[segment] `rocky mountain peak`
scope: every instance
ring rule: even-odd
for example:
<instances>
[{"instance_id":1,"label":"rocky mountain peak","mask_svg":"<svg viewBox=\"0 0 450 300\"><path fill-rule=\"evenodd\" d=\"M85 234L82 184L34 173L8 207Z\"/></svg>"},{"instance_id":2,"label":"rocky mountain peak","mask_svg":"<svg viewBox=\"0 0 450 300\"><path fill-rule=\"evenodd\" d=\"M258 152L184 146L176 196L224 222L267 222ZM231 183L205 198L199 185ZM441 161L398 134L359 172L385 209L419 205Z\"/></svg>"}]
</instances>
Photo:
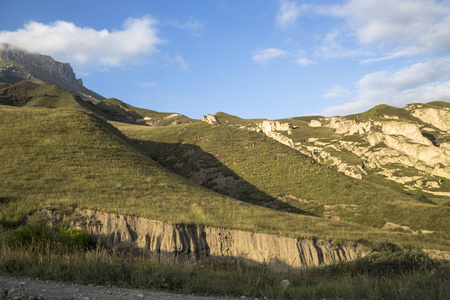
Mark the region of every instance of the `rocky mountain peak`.
<instances>
[{"instance_id":1,"label":"rocky mountain peak","mask_svg":"<svg viewBox=\"0 0 450 300\"><path fill-rule=\"evenodd\" d=\"M105 99L105 98L84 87L82 79L77 79L75 74L70 64L56 61L50 56L33 53L15 47L4 43L0 45L0 74L4 82L13 84L23 80L39 81L46 82L56 85L65 90L78 95L83 99L95 102ZM9 62L14 62L17 64L9 64Z\"/></svg>"},{"instance_id":2,"label":"rocky mountain peak","mask_svg":"<svg viewBox=\"0 0 450 300\"><path fill-rule=\"evenodd\" d=\"M18 62L30 68L39 69L54 78L71 82L75 82L82 85L83 84L81 79L77 79L73 70L69 63L63 63L56 61L50 56L32 53L13 47L7 44L0 44L0 60L9 60Z\"/></svg>"}]
</instances>

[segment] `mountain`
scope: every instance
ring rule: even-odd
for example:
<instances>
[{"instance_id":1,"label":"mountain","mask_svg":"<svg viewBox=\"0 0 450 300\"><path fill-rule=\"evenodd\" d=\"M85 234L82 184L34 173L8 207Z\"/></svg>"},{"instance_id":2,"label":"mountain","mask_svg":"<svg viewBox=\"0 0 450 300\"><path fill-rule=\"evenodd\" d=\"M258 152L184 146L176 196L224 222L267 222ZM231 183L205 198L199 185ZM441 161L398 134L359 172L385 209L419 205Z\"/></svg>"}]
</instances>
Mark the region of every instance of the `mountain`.
<instances>
[{"instance_id":1,"label":"mountain","mask_svg":"<svg viewBox=\"0 0 450 300\"><path fill-rule=\"evenodd\" d=\"M58 62L49 56L31 53L13 47L7 44L0 44L0 89L4 89L1 98L2 104L10 105L52 107L74 107L86 109L109 120L128 123L155 126L173 125L193 122L189 117L175 113L162 113L132 106L114 98L106 99L102 96L84 87L81 79L77 79L70 64ZM65 101L57 103L53 100L48 103L35 99L57 99L61 94L62 90L68 92L64 94ZM21 81L28 81L36 84L21 83ZM53 87L41 83L50 83ZM96 106L91 105L90 102Z\"/></svg>"},{"instance_id":2,"label":"mountain","mask_svg":"<svg viewBox=\"0 0 450 300\"><path fill-rule=\"evenodd\" d=\"M3 82L13 84L23 80L28 80L34 82L47 82L56 85L65 90L81 97L82 99L91 101L95 103L104 99L104 97L84 87L81 79L76 79L75 74L70 64L56 61L51 57L39 54L31 53L25 51L11 46L7 44L0 44L0 81Z\"/></svg>"},{"instance_id":3,"label":"mountain","mask_svg":"<svg viewBox=\"0 0 450 300\"><path fill-rule=\"evenodd\" d=\"M98 102L94 104L90 101L86 101L77 95L64 90L57 86L46 82L35 82L24 80L14 84L0 83L0 104L14 106L24 106L54 108L73 108L80 109L91 112L108 120L136 124L151 126L162 126L189 123L194 121L180 114L170 113L162 113L150 110L134 107L114 98L106 99Z\"/></svg>"}]
</instances>

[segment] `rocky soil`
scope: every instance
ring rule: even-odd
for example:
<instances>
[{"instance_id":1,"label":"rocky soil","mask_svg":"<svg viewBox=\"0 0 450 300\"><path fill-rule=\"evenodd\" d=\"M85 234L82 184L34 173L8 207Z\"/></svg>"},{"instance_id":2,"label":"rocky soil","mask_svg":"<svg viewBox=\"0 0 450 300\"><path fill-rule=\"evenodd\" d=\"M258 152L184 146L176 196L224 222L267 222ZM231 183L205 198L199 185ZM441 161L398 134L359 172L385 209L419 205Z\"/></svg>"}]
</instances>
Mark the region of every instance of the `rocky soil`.
<instances>
[{"instance_id":1,"label":"rocky soil","mask_svg":"<svg viewBox=\"0 0 450 300\"><path fill-rule=\"evenodd\" d=\"M173 300L201 300L224 299L230 299L232 298L214 297L206 297L190 295L184 295L153 291L136 289L120 288L113 286L105 286L83 285L50 281L46 280L0 276L0 299L40 299L44 300L57 299L109 300L120 299L150 299Z\"/></svg>"}]
</instances>

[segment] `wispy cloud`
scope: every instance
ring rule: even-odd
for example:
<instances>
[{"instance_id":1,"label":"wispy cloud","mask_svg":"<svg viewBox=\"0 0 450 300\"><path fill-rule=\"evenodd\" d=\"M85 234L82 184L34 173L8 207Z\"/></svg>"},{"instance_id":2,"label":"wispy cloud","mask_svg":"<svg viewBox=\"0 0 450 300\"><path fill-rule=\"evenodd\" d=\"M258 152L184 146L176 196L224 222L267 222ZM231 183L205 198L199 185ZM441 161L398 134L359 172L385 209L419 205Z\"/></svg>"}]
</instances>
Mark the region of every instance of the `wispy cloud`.
<instances>
[{"instance_id":1,"label":"wispy cloud","mask_svg":"<svg viewBox=\"0 0 450 300\"><path fill-rule=\"evenodd\" d=\"M303 66L307 66L311 65L315 63L314 61L306 58L298 58L295 62L299 65Z\"/></svg>"},{"instance_id":2,"label":"wispy cloud","mask_svg":"<svg viewBox=\"0 0 450 300\"><path fill-rule=\"evenodd\" d=\"M283 29L292 24L296 22L296 21L300 15L300 9L297 3L292 1L284 0L280 0L279 3L279 9L277 14L275 18L275 22L278 27L283 28Z\"/></svg>"},{"instance_id":3,"label":"wispy cloud","mask_svg":"<svg viewBox=\"0 0 450 300\"><path fill-rule=\"evenodd\" d=\"M172 25L180 29L188 31L192 36L201 37L204 33L205 23L194 17L189 17L189 19L185 21L172 21L167 24Z\"/></svg>"},{"instance_id":4,"label":"wispy cloud","mask_svg":"<svg viewBox=\"0 0 450 300\"><path fill-rule=\"evenodd\" d=\"M327 48L335 50L343 46L344 42L349 42L353 40L362 47L371 47L371 56L376 57L365 60L366 62L392 58L435 53L450 53L450 5L449 1L425 0L412 1L408 0L350 0L341 5L317 6L310 10L317 13L333 16L344 20L344 26L333 28L325 39L324 44L333 46ZM338 53L344 53L349 50L341 49ZM339 38L342 42L337 42Z\"/></svg>"},{"instance_id":5,"label":"wispy cloud","mask_svg":"<svg viewBox=\"0 0 450 300\"><path fill-rule=\"evenodd\" d=\"M391 72L383 71L371 73L361 78L357 84L357 89L358 95L350 101L341 105L328 107L322 111L326 115L346 114L358 112L369 109L374 106L381 103L397 106L403 106L408 103L417 102L426 102L438 100L443 101L450 101L450 57L432 59L422 63L417 63L395 72Z\"/></svg>"},{"instance_id":6,"label":"wispy cloud","mask_svg":"<svg viewBox=\"0 0 450 300\"><path fill-rule=\"evenodd\" d=\"M278 57L286 56L288 53L285 51L280 49L274 48L268 48L264 49L258 50L253 53L253 57L252 57L254 61L260 64L264 64L269 60Z\"/></svg>"},{"instance_id":7,"label":"wispy cloud","mask_svg":"<svg viewBox=\"0 0 450 300\"><path fill-rule=\"evenodd\" d=\"M97 68L114 67L136 62L146 57L157 54L159 45L165 42L158 36L157 21L149 16L140 18L130 18L125 21L121 30L98 30L88 27L79 27L70 22L62 21L46 24L32 21L25 24L24 28L13 31L0 31L0 42L4 42L29 51L50 55L56 59L67 62L79 67Z\"/></svg>"},{"instance_id":8,"label":"wispy cloud","mask_svg":"<svg viewBox=\"0 0 450 300\"><path fill-rule=\"evenodd\" d=\"M179 64L179 70L186 71L188 70L188 65L184 60L184 58L180 55L178 55L175 57L175 61Z\"/></svg>"}]
</instances>

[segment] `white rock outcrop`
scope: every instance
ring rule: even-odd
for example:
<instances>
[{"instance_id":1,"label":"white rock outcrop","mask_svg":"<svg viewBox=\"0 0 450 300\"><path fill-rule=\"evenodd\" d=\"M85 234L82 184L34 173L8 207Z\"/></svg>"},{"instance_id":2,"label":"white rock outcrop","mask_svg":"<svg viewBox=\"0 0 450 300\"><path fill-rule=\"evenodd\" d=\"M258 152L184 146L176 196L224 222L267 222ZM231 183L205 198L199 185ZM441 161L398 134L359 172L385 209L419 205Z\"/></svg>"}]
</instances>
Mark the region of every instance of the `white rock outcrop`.
<instances>
[{"instance_id":1,"label":"white rock outcrop","mask_svg":"<svg viewBox=\"0 0 450 300\"><path fill-rule=\"evenodd\" d=\"M335 132L339 134L345 134L352 135L356 133L361 134L363 134L369 132L371 127L371 122L357 122L356 120L352 120L340 117L333 117L329 118L326 118L327 122L323 125L334 129L335 129Z\"/></svg>"},{"instance_id":2,"label":"white rock outcrop","mask_svg":"<svg viewBox=\"0 0 450 300\"><path fill-rule=\"evenodd\" d=\"M425 145L432 146L431 141L424 137L421 132L417 124L401 121L388 121L386 122L381 122L382 132L383 134L388 136L393 135L400 135L405 137L411 140L412 142Z\"/></svg>"},{"instance_id":3,"label":"white rock outcrop","mask_svg":"<svg viewBox=\"0 0 450 300\"><path fill-rule=\"evenodd\" d=\"M268 132L281 131L286 131L290 135L293 128L291 124L287 123L282 123L278 121L270 121L266 120L259 124L258 123L258 128L260 128L262 132L264 132L266 135Z\"/></svg>"},{"instance_id":4,"label":"white rock outcrop","mask_svg":"<svg viewBox=\"0 0 450 300\"><path fill-rule=\"evenodd\" d=\"M450 109L442 107L438 108L420 104L410 104L412 105L407 105L405 109L409 111L410 114L424 122L432 125L441 130L446 132L450 131Z\"/></svg>"},{"instance_id":5,"label":"white rock outcrop","mask_svg":"<svg viewBox=\"0 0 450 300\"><path fill-rule=\"evenodd\" d=\"M364 168L381 168L390 164L399 164L409 167L413 167L428 174L446 178L450 178L450 142L443 141L438 147L431 141L423 135L421 130L425 129L432 132L433 128L407 120L401 119L397 116L384 115L381 119L361 121L340 117L320 118L320 120L313 120L309 123L310 127L324 126L334 129L335 133L345 136L357 134L362 141L367 141L371 148L367 147L363 142L347 142L340 140L332 143L324 144L319 140L313 143L320 148L333 147L338 151L346 150L361 158L364 164ZM411 114L424 122L443 130L442 134L448 134L450 127L450 109L444 108L431 108L426 105L414 104L406 107ZM320 161L336 166L339 171L356 178L361 178L365 173L364 169L345 166L345 160L341 162L339 158L324 152L316 148L310 155ZM305 154L306 146L299 145L298 150ZM398 178L391 177L395 182Z\"/></svg>"},{"instance_id":6,"label":"white rock outcrop","mask_svg":"<svg viewBox=\"0 0 450 300\"><path fill-rule=\"evenodd\" d=\"M202 121L207 123L210 124L220 124L219 120L218 119L215 115L207 114L208 115L203 115L202 117Z\"/></svg>"}]
</instances>

